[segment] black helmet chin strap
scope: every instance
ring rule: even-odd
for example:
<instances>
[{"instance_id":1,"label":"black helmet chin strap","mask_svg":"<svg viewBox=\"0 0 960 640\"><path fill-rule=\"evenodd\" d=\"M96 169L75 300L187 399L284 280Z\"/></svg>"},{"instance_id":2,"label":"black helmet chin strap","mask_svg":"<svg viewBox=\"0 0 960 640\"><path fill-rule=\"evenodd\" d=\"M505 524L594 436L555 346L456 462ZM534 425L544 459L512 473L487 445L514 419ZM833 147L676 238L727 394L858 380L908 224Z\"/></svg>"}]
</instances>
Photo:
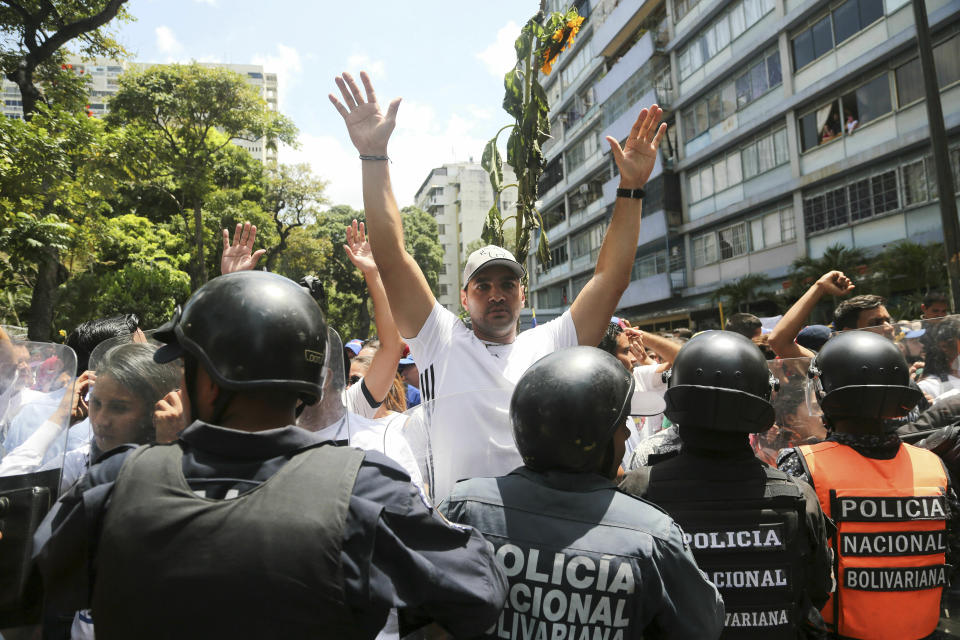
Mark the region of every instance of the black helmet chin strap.
<instances>
[{"instance_id":1,"label":"black helmet chin strap","mask_svg":"<svg viewBox=\"0 0 960 640\"><path fill-rule=\"evenodd\" d=\"M220 392L214 404L213 410L213 414L209 423L216 425L220 425L227 408L234 398L237 393L233 391L220 388Z\"/></svg>"},{"instance_id":2,"label":"black helmet chin strap","mask_svg":"<svg viewBox=\"0 0 960 640\"><path fill-rule=\"evenodd\" d=\"M191 423L198 420L196 390L197 370L199 363L197 359L190 355L184 355L184 377L186 385L186 389L190 402L190 417ZM208 422L215 425L219 425L228 406L235 396L235 392L221 388L219 394L213 408L213 414Z\"/></svg>"}]
</instances>

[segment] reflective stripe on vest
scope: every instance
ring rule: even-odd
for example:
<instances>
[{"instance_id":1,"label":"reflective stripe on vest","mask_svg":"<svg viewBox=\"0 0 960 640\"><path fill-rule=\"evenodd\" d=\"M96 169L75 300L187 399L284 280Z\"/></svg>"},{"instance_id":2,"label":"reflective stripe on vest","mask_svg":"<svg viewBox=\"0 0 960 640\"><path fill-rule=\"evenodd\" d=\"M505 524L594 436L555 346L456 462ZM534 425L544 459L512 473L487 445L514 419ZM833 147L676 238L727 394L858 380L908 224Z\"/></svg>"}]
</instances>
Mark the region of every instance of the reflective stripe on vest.
<instances>
[{"instance_id":1,"label":"reflective stripe on vest","mask_svg":"<svg viewBox=\"0 0 960 640\"><path fill-rule=\"evenodd\" d=\"M880 460L862 456L850 447L833 441L798 447L824 511L837 524L838 532L834 541L837 589L822 611L824 618L843 637L883 640L905 640L925 637L934 631L938 623L940 598L948 573L945 563L947 506L946 499L947 476L938 457L930 451L903 444L894 459Z\"/></svg>"}]
</instances>

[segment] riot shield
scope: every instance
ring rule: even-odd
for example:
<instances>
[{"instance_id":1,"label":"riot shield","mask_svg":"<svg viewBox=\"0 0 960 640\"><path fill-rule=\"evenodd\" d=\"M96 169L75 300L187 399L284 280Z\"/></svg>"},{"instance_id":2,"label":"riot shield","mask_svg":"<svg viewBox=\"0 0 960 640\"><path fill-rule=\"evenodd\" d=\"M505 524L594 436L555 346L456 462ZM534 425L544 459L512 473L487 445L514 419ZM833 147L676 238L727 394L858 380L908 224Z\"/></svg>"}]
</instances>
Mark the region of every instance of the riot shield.
<instances>
[{"instance_id":1,"label":"riot shield","mask_svg":"<svg viewBox=\"0 0 960 640\"><path fill-rule=\"evenodd\" d=\"M0 628L34 622L37 618L37 595L28 584L33 533L57 496L66 448L73 398L76 364L75 352L63 345L3 340L0 344L0 478Z\"/></svg>"},{"instance_id":2,"label":"riot shield","mask_svg":"<svg viewBox=\"0 0 960 640\"><path fill-rule=\"evenodd\" d=\"M92 351L89 358L88 370L96 371L98 365L108 351L114 347L122 344L135 343L147 343L159 348L164 345L151 337L155 330L149 330L126 334L107 339L97 345Z\"/></svg>"},{"instance_id":3,"label":"riot shield","mask_svg":"<svg viewBox=\"0 0 960 640\"><path fill-rule=\"evenodd\" d=\"M297 426L313 432L319 432L332 427L330 434L332 440L345 444L350 439L349 420L344 401L344 394L346 378L343 343L337 331L332 328L328 328L327 346L324 363L323 395L319 402L304 407L297 419Z\"/></svg>"},{"instance_id":4,"label":"riot shield","mask_svg":"<svg viewBox=\"0 0 960 640\"><path fill-rule=\"evenodd\" d=\"M779 389L772 395L771 400L775 413L775 424L768 430L751 436L751 443L757 456L772 466L776 466L776 459L780 450L792 447L821 441L827 436L815 397L810 398L807 372L811 363L811 358L791 358L768 361L768 366L772 375L779 381Z\"/></svg>"}]
</instances>

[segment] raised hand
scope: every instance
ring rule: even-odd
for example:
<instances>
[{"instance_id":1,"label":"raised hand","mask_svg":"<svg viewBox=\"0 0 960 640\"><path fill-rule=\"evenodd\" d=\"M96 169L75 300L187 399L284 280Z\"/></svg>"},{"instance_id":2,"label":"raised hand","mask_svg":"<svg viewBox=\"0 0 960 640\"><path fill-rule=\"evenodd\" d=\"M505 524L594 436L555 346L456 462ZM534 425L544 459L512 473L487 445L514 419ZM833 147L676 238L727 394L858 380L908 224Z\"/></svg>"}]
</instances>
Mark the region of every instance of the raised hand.
<instances>
[{"instance_id":1,"label":"raised hand","mask_svg":"<svg viewBox=\"0 0 960 640\"><path fill-rule=\"evenodd\" d=\"M153 418L156 435L156 442L163 443L173 442L179 433L188 426L189 406L189 398L183 390L179 389L170 392L155 404Z\"/></svg>"},{"instance_id":2,"label":"raised hand","mask_svg":"<svg viewBox=\"0 0 960 640\"><path fill-rule=\"evenodd\" d=\"M840 296L845 295L854 289L855 287L851 280L840 271L835 270L827 273L820 277L816 283L816 285L823 294L828 294L834 296Z\"/></svg>"},{"instance_id":3,"label":"raised hand","mask_svg":"<svg viewBox=\"0 0 960 640\"><path fill-rule=\"evenodd\" d=\"M658 125L664 111L655 104L641 111L622 148L617 140L611 136L606 137L620 172L620 187L632 189L642 188L646 183L655 165L658 147L667 127L666 122Z\"/></svg>"},{"instance_id":4,"label":"raised hand","mask_svg":"<svg viewBox=\"0 0 960 640\"><path fill-rule=\"evenodd\" d=\"M364 223L358 221L354 219L351 226L346 227L346 243L342 246L346 252L349 259L362 273L367 274L377 271L377 266L368 240L366 239Z\"/></svg>"},{"instance_id":5,"label":"raised hand","mask_svg":"<svg viewBox=\"0 0 960 640\"><path fill-rule=\"evenodd\" d=\"M257 227L248 223L237 223L232 244L231 243L228 229L223 229L223 251L221 259L221 274L224 275L238 271L251 270L255 268L260 258L266 251L262 249L252 251L256 239Z\"/></svg>"},{"instance_id":6,"label":"raised hand","mask_svg":"<svg viewBox=\"0 0 960 640\"><path fill-rule=\"evenodd\" d=\"M366 94L366 99L361 93L353 77L347 72L334 79L344 100L343 105L332 93L327 97L345 120L351 141L361 155L386 155L388 141L396 123L396 116L401 99L397 98L391 102L385 116L381 112L369 76L363 71L360 75Z\"/></svg>"}]
</instances>

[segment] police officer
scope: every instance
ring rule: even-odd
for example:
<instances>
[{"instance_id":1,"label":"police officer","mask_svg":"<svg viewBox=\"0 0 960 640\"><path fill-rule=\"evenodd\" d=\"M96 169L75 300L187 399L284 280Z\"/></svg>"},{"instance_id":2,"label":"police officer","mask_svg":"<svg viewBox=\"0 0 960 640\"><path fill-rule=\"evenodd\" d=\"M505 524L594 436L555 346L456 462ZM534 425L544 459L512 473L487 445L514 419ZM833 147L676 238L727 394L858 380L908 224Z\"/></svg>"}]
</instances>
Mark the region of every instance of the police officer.
<instances>
[{"instance_id":1,"label":"police officer","mask_svg":"<svg viewBox=\"0 0 960 640\"><path fill-rule=\"evenodd\" d=\"M511 396L510 411L515 441L525 464L502 478L477 478L460 482L440 508L450 520L477 527L492 544L510 583L509 597L497 623L486 631L486 638L636 638L715 639L722 628L723 606L717 591L696 567L679 528L667 515L650 504L618 492L612 481L622 458L635 381L613 356L594 347L572 347L545 356L524 373ZM643 415L659 413L663 400L652 394L644 399Z\"/></svg>"},{"instance_id":2,"label":"police officer","mask_svg":"<svg viewBox=\"0 0 960 640\"><path fill-rule=\"evenodd\" d=\"M850 331L829 340L811 364L809 372L827 427L832 431L823 443L801 446L781 454L779 467L811 482L825 511L838 526L832 541L838 568L837 589L822 611L836 637L884 640L914 640L932 635L938 623L941 594L948 578L945 556L948 549L948 477L939 458L930 451L902 443L884 427L884 420L905 416L916 406L922 392L909 386L909 367L896 345L881 336L865 331Z\"/></svg>"},{"instance_id":3,"label":"police officer","mask_svg":"<svg viewBox=\"0 0 960 640\"><path fill-rule=\"evenodd\" d=\"M246 271L219 277L202 286L154 337L166 343L157 359L183 357L185 387L194 421L173 444L118 448L106 455L51 511L35 537L35 556L47 587L47 603L62 612L92 606L98 638L160 638L375 637L392 606L422 623L433 619L455 635L474 636L494 622L504 600L506 583L483 538L471 528L450 525L431 509L401 467L378 453L337 446L293 425L298 402L315 402L321 394L327 327L320 308L298 284L274 274Z\"/></svg>"},{"instance_id":4,"label":"police officer","mask_svg":"<svg viewBox=\"0 0 960 640\"><path fill-rule=\"evenodd\" d=\"M682 526L700 567L721 591L726 609L723 639L745 638L788 639L807 637L807 617L825 603L831 587L831 567L825 519L812 489L757 459L749 445L749 434L769 429L774 423L774 411L769 401L776 382L769 372L764 356L752 341L735 332L709 331L695 336L680 350L669 373L665 415L677 425L682 448L676 454L627 473L620 488L658 504Z\"/></svg>"}]
</instances>

